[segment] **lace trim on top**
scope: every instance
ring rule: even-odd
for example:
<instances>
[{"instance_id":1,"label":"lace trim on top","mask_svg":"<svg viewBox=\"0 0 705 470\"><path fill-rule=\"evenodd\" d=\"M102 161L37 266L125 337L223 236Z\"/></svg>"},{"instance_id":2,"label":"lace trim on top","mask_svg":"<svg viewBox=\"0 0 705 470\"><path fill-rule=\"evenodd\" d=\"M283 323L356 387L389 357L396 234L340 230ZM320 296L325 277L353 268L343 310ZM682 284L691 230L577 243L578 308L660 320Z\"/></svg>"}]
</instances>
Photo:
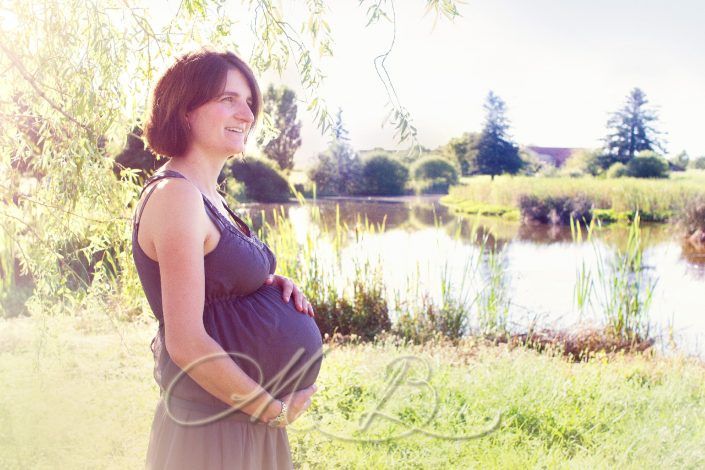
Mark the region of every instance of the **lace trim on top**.
<instances>
[{"instance_id":1,"label":"lace trim on top","mask_svg":"<svg viewBox=\"0 0 705 470\"><path fill-rule=\"evenodd\" d=\"M234 221L230 219L220 212L208 198L204 196L204 200L219 219L225 228L237 236L251 243L255 246L260 249L264 248L264 243L255 235L250 227L239 217L224 203L223 205L233 218L240 224L247 229L249 236L235 226Z\"/></svg>"},{"instance_id":2,"label":"lace trim on top","mask_svg":"<svg viewBox=\"0 0 705 470\"><path fill-rule=\"evenodd\" d=\"M243 227L247 230L248 234L243 233L243 231L235 226L235 222L218 210L212 202L199 190L206 205L208 210L220 221L221 226L242 239L250 243L258 249L264 249L264 244L253 232L250 227L227 206L223 200L223 205L232 217ZM162 178L172 176L179 177L184 179L193 185L191 181L180 173L174 170L166 169L155 173L147 179L142 190L143 191L154 181ZM139 220L142 210L140 210L135 220L135 225L139 225Z\"/></svg>"}]
</instances>

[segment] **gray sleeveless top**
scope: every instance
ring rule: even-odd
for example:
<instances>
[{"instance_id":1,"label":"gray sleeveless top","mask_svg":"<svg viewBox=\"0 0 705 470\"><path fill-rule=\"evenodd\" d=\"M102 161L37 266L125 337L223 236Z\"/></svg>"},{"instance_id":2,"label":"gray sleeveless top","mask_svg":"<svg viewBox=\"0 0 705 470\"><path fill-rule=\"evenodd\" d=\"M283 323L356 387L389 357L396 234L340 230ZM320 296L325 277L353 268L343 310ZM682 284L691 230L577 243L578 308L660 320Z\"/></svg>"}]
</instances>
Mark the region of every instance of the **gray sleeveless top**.
<instances>
[{"instance_id":1,"label":"gray sleeveless top","mask_svg":"<svg viewBox=\"0 0 705 470\"><path fill-rule=\"evenodd\" d=\"M276 258L269 248L253 234L247 224L225 205L233 220L227 219L206 196L202 195L206 212L222 234L215 249L204 256L205 286L205 301L203 309L203 322L207 332L248 375L277 397L281 397L295 390L307 387L314 383L321 366L322 338L314 319L296 310L292 298L287 304L283 301L279 287L263 285L267 276L275 272ZM149 258L139 245L137 238L141 213L156 185L153 185L133 220L132 254L143 289L159 326L151 346L155 361L154 376L162 393L176 380L170 392L170 397L175 397L180 404L196 403L212 407L216 410L224 409L226 405L202 388L171 360L165 345L159 263ZM172 177L187 179L174 170L161 170L146 181L143 190L156 180ZM281 373L282 380L277 387L275 377Z\"/></svg>"}]
</instances>

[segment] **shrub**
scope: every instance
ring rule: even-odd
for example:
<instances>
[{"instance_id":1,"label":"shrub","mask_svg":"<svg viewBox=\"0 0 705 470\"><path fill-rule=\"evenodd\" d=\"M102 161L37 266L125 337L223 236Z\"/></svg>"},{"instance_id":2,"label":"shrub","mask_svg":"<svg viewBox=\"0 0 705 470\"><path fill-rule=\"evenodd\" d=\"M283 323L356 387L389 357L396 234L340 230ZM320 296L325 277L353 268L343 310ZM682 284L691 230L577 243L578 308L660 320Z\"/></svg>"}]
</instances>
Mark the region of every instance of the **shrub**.
<instances>
[{"instance_id":1,"label":"shrub","mask_svg":"<svg viewBox=\"0 0 705 470\"><path fill-rule=\"evenodd\" d=\"M399 195L404 194L409 172L406 166L399 162L385 155L380 154L374 155L364 162L362 173L362 184L361 193L368 195Z\"/></svg>"},{"instance_id":2,"label":"shrub","mask_svg":"<svg viewBox=\"0 0 705 470\"><path fill-rule=\"evenodd\" d=\"M669 171L668 162L653 152L642 152L627 163L627 171L630 176L640 178L667 178Z\"/></svg>"},{"instance_id":3,"label":"shrub","mask_svg":"<svg viewBox=\"0 0 705 470\"><path fill-rule=\"evenodd\" d=\"M605 175L609 178L619 178L628 176L627 166L620 162L616 162L610 166Z\"/></svg>"},{"instance_id":4,"label":"shrub","mask_svg":"<svg viewBox=\"0 0 705 470\"><path fill-rule=\"evenodd\" d=\"M314 165L308 172L309 179L316 184L316 193L320 196L332 195L337 194L338 181L337 166L329 154L323 153L318 155L317 161Z\"/></svg>"},{"instance_id":5,"label":"shrub","mask_svg":"<svg viewBox=\"0 0 705 470\"><path fill-rule=\"evenodd\" d=\"M309 297L316 314L315 320L323 338L337 334L345 336L355 335L364 340L368 341L384 331L390 331L392 327L386 300L378 279L371 279L375 282L367 283L359 273L357 277L353 282L353 294L352 298L337 295L334 291L330 290L316 297Z\"/></svg>"},{"instance_id":6,"label":"shrub","mask_svg":"<svg viewBox=\"0 0 705 470\"><path fill-rule=\"evenodd\" d=\"M561 173L562 173L572 176L579 176L588 174L596 177L602 170L599 160L599 151L595 150L587 150L583 149L574 152L566 161L563 166Z\"/></svg>"},{"instance_id":7,"label":"shrub","mask_svg":"<svg viewBox=\"0 0 705 470\"><path fill-rule=\"evenodd\" d=\"M415 186L416 191L423 194L430 193L447 193L449 186L458 183L458 173L455 167L444 158L436 156L428 156L421 159L413 166L412 173L416 181Z\"/></svg>"},{"instance_id":8,"label":"shrub","mask_svg":"<svg viewBox=\"0 0 705 470\"><path fill-rule=\"evenodd\" d=\"M332 144L325 152L319 154L316 163L308 172L309 180L316 184L317 193L321 195L351 195L359 192L362 169L362 164L359 157L350 145L344 142Z\"/></svg>"},{"instance_id":9,"label":"shrub","mask_svg":"<svg viewBox=\"0 0 705 470\"><path fill-rule=\"evenodd\" d=\"M592 214L593 202L586 196L582 194L578 194L574 196L541 197L534 195L521 195L519 198L519 205L523 221L528 222L548 223L556 225L569 225L571 220L582 221L589 223L592 219Z\"/></svg>"},{"instance_id":10,"label":"shrub","mask_svg":"<svg viewBox=\"0 0 705 470\"><path fill-rule=\"evenodd\" d=\"M229 165L229 169L235 179L242 182L245 186L245 196L249 199L259 202L283 202L288 201L290 194L290 190L289 185L285 177L275 168L273 164L268 161L247 157L243 159L234 159Z\"/></svg>"},{"instance_id":11,"label":"shrub","mask_svg":"<svg viewBox=\"0 0 705 470\"><path fill-rule=\"evenodd\" d=\"M697 231L705 232L705 196L700 196L689 201L686 205L680 218L681 223L685 226L688 235L695 233Z\"/></svg>"},{"instance_id":12,"label":"shrub","mask_svg":"<svg viewBox=\"0 0 705 470\"><path fill-rule=\"evenodd\" d=\"M430 341L443 338L453 340L458 340L466 333L468 313L463 305L456 302L448 302L443 305L436 305L428 295L424 295L418 301L418 305L413 308L405 308L397 319L391 332L400 337L416 344L423 344Z\"/></svg>"},{"instance_id":13,"label":"shrub","mask_svg":"<svg viewBox=\"0 0 705 470\"><path fill-rule=\"evenodd\" d=\"M691 167L695 169L701 169L701 170L705 169L705 156L700 156L702 157L695 158L690 164Z\"/></svg>"},{"instance_id":14,"label":"shrub","mask_svg":"<svg viewBox=\"0 0 705 470\"><path fill-rule=\"evenodd\" d=\"M431 155L421 159L414 165L412 173L415 179L426 179L443 178L447 180L452 184L457 183L458 177L458 173L455 167L445 159L441 157Z\"/></svg>"}]
</instances>

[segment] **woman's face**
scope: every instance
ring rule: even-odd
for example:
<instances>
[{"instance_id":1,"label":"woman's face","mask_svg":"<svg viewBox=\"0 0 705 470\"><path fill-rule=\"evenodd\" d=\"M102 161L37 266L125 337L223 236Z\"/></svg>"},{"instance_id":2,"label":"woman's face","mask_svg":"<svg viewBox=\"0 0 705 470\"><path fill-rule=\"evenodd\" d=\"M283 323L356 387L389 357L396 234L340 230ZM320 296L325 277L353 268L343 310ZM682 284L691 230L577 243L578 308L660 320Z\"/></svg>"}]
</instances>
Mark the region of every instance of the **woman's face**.
<instances>
[{"instance_id":1,"label":"woman's face","mask_svg":"<svg viewBox=\"0 0 705 470\"><path fill-rule=\"evenodd\" d=\"M251 109L252 94L246 78L238 69L228 69L224 91L209 101L186 114L190 129L189 149L207 153L213 153L223 156L230 156L244 152L246 137L254 120L254 116Z\"/></svg>"}]
</instances>

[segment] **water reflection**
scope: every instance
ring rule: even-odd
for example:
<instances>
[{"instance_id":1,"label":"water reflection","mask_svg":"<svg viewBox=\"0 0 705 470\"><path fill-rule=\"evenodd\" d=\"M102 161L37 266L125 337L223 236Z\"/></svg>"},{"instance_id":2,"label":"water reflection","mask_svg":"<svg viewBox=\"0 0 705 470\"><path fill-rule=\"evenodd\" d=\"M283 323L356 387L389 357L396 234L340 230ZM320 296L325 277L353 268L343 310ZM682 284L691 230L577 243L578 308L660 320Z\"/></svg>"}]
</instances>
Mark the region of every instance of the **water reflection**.
<instances>
[{"instance_id":1,"label":"water reflection","mask_svg":"<svg viewBox=\"0 0 705 470\"><path fill-rule=\"evenodd\" d=\"M446 269L454 279L460 279L468 265L468 260L477 255L482 240L502 253L504 278L501 285L510 293L510 323L526 325L531 322L541 322L553 325L566 325L582 320L575 311L574 291L577 269L583 262L590 266L595 265L595 246L591 243L574 243L569 227L553 227L542 225L523 225L518 222L486 217L458 217L439 204L436 196L421 199L405 198L386 200L320 200L305 207L294 204L279 205L257 204L242 206L242 211L249 214L256 229L262 225L262 210L271 221L272 210L281 210L292 219L298 232L311 223L311 207L317 207L323 224L330 229L336 226L336 217L351 227L360 217L375 225L385 225L385 231L365 241L364 246L350 246L348 253L363 252L371 257L381 259L385 268L384 282L391 290L403 291L414 276L417 282L432 292ZM645 262L658 280L649 316L654 324L657 336L672 337L686 350L703 349L705 345L705 316L701 300L705 279L705 254L696 252L684 244L681 236L673 226L659 224L643 224L642 236L645 246ZM624 249L627 241L627 230L621 225L596 228L595 234L600 244L611 249ZM479 282L487 278L487 252L478 273Z\"/></svg>"}]
</instances>

